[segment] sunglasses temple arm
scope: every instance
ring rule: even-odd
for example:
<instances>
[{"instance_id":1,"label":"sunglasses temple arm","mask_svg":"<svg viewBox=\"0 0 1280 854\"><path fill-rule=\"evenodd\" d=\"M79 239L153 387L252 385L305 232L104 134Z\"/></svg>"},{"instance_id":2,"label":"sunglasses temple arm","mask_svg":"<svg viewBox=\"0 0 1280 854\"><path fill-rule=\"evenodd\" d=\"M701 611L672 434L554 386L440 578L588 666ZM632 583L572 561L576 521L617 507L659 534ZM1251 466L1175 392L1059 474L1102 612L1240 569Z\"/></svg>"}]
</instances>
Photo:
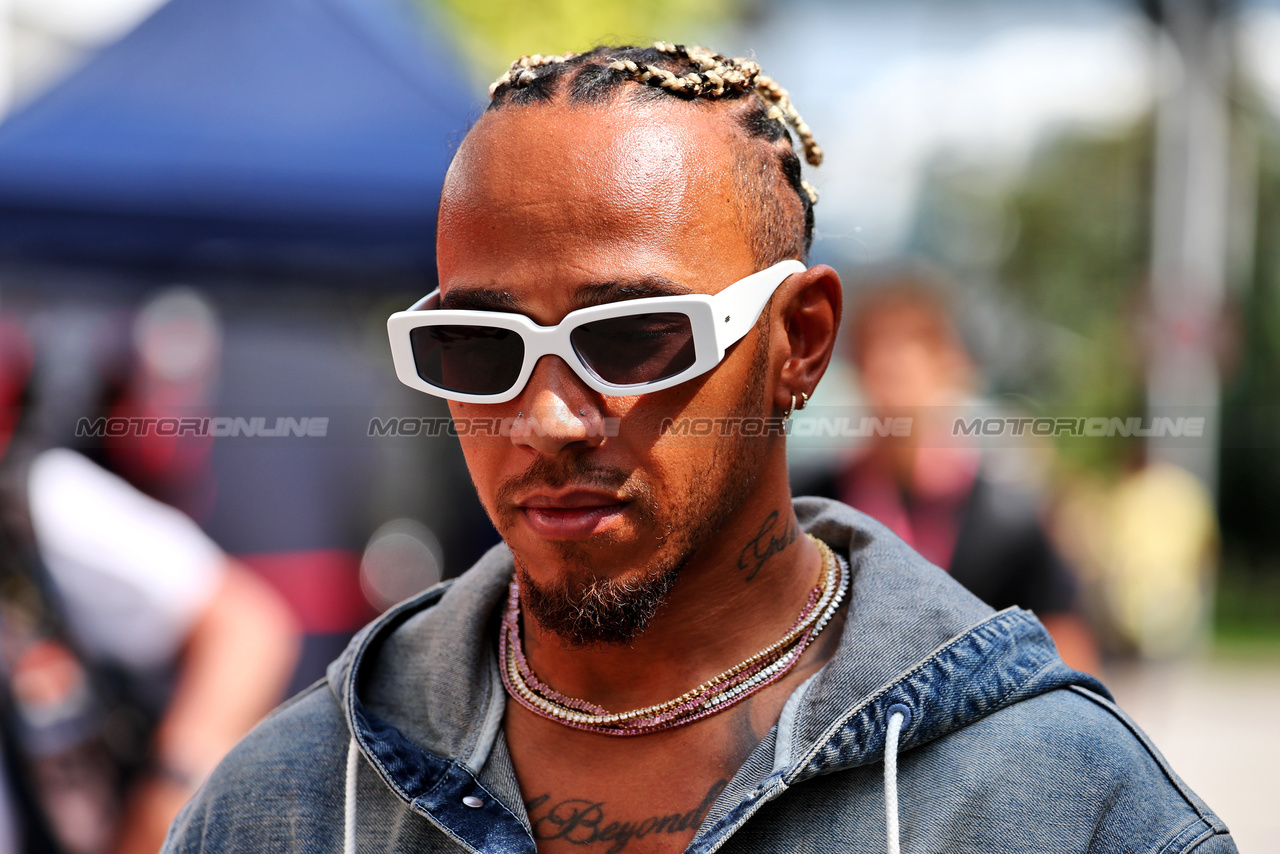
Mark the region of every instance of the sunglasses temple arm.
<instances>
[{"instance_id":1,"label":"sunglasses temple arm","mask_svg":"<svg viewBox=\"0 0 1280 854\"><path fill-rule=\"evenodd\" d=\"M413 311L432 310L439 307L439 289L436 289L413 304L405 311Z\"/></svg>"},{"instance_id":2,"label":"sunglasses temple arm","mask_svg":"<svg viewBox=\"0 0 1280 854\"><path fill-rule=\"evenodd\" d=\"M712 297L718 354L721 358L727 349L746 335L756 323L764 307L778 286L789 276L807 269L801 261L787 260L747 277Z\"/></svg>"}]
</instances>

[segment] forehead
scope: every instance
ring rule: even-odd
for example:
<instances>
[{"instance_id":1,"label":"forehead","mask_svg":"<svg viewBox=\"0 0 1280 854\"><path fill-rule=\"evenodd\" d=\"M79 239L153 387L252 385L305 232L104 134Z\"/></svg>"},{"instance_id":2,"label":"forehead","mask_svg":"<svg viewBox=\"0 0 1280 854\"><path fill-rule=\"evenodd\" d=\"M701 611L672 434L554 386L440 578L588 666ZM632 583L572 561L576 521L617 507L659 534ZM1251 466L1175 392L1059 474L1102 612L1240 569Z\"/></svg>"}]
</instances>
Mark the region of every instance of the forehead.
<instances>
[{"instance_id":1,"label":"forehead","mask_svg":"<svg viewBox=\"0 0 1280 854\"><path fill-rule=\"evenodd\" d=\"M441 201L437 247L441 288L447 300L451 288L492 288L509 292L516 302L568 300L574 290L587 286L657 276L709 293L753 271L747 235L742 225L733 176L732 129L720 114L697 105L666 99L655 104L614 103L601 106L542 105L511 107L486 113L463 143L449 171Z\"/></svg>"}]
</instances>

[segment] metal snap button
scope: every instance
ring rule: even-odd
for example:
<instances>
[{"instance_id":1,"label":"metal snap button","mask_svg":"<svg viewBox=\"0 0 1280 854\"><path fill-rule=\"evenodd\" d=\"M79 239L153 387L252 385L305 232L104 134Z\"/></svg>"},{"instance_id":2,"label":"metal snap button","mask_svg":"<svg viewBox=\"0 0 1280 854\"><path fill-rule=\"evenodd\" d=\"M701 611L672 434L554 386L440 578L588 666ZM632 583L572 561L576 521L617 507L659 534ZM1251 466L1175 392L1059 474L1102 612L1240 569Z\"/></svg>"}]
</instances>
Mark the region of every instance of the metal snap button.
<instances>
[{"instance_id":1,"label":"metal snap button","mask_svg":"<svg viewBox=\"0 0 1280 854\"><path fill-rule=\"evenodd\" d=\"M483 799L473 796L466 796L462 799L462 803L466 806L473 809L480 808L484 805Z\"/></svg>"}]
</instances>

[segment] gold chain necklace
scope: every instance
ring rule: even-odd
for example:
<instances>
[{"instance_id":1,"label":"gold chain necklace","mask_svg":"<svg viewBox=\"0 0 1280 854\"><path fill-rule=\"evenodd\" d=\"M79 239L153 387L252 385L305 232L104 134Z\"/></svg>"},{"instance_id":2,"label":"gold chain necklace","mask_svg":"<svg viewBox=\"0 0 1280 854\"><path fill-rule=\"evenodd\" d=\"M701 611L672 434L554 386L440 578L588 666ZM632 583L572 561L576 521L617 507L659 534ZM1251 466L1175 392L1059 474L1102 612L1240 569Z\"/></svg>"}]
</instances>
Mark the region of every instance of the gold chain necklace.
<instances>
[{"instance_id":1,"label":"gold chain necklace","mask_svg":"<svg viewBox=\"0 0 1280 854\"><path fill-rule=\"evenodd\" d=\"M849 568L823 541L807 534L823 556L823 572L796 621L783 637L763 650L673 700L622 713L611 713L591 702L563 695L541 681L529 666L522 647L518 580L513 579L509 588L509 597L500 635L501 676L508 694L531 712L571 728L617 736L641 735L681 726L722 711L781 678L794 666L808 646L817 638L839 608L849 587Z\"/></svg>"}]
</instances>

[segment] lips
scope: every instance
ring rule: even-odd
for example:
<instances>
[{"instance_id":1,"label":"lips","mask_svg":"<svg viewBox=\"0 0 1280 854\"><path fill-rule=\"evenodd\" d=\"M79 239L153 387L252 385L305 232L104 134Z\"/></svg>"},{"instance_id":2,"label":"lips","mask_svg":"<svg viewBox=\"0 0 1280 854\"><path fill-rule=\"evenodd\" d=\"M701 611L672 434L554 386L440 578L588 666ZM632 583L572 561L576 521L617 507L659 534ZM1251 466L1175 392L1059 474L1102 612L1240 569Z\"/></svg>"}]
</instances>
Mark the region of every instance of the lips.
<instances>
[{"instance_id":1,"label":"lips","mask_svg":"<svg viewBox=\"0 0 1280 854\"><path fill-rule=\"evenodd\" d=\"M605 529L619 518L629 506L630 502L620 499L615 495L582 490L551 493L536 493L520 499L517 503L521 515L536 535L550 539L581 539Z\"/></svg>"}]
</instances>

